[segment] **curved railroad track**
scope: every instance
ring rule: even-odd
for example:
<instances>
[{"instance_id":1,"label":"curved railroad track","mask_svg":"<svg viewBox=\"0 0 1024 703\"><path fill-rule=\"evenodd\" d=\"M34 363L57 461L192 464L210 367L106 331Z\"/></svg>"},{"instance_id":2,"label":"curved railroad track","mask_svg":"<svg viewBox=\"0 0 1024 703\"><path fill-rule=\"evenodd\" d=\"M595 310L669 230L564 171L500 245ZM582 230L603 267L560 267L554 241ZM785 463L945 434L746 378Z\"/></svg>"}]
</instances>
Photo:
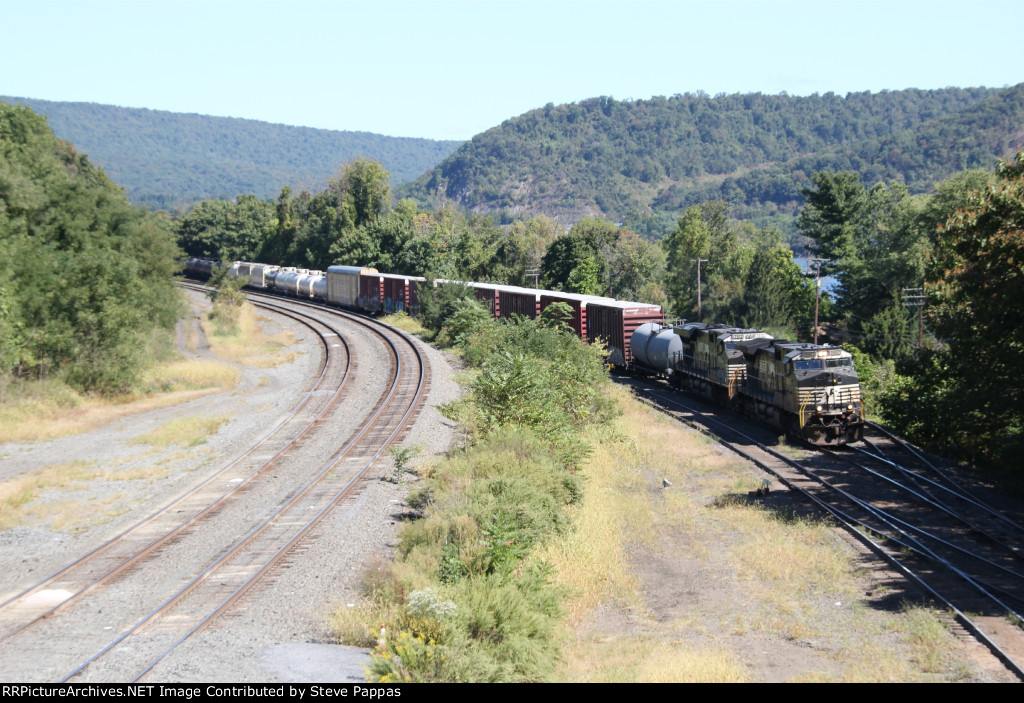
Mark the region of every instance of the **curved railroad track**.
<instances>
[{"instance_id":1,"label":"curved railroad track","mask_svg":"<svg viewBox=\"0 0 1024 703\"><path fill-rule=\"evenodd\" d=\"M332 309L304 307L296 302L254 296L259 307L299 319L320 338L324 356L319 376L299 406L252 447L183 494L111 540L0 605L4 659L32 657L47 650L46 643L56 637L75 641L74 654L63 658L62 680L134 680L146 674L173 650L222 615L239 606L249 589L280 568L332 508L355 492L361 478L390 443L397 441L422 407L429 381L429 368L415 344L402 334L358 316ZM377 357L373 362L388 369L371 394L375 402L356 418L350 401L342 403L361 354ZM77 613L93 608L116 612L122 624L105 632L83 634ZM162 586L142 595L132 585L134 575L149 571L171 572ZM274 506L256 520L225 522L219 516L250 511L253 503L267 505ZM370 352L343 339L356 327L375 339ZM183 542L212 542L201 554L176 562ZM349 430L334 437L329 452L321 438L348 424ZM59 603L42 606L40 594L60 593Z\"/></svg>"}]
</instances>

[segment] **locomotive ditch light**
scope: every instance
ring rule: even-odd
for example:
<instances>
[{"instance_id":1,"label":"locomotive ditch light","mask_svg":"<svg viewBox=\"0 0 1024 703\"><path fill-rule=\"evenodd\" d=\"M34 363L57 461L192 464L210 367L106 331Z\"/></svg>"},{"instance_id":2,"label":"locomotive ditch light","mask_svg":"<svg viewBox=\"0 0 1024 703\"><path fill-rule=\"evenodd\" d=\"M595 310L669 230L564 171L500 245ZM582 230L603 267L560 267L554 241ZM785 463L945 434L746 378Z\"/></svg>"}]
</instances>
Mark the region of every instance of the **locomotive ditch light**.
<instances>
[{"instance_id":1,"label":"locomotive ditch light","mask_svg":"<svg viewBox=\"0 0 1024 703\"><path fill-rule=\"evenodd\" d=\"M823 406L821 405L817 405L816 407L816 411L819 412L820 412L823 410Z\"/></svg>"},{"instance_id":2,"label":"locomotive ditch light","mask_svg":"<svg viewBox=\"0 0 1024 703\"><path fill-rule=\"evenodd\" d=\"M854 409L854 405L852 403L847 405L847 409L851 411Z\"/></svg>"}]
</instances>

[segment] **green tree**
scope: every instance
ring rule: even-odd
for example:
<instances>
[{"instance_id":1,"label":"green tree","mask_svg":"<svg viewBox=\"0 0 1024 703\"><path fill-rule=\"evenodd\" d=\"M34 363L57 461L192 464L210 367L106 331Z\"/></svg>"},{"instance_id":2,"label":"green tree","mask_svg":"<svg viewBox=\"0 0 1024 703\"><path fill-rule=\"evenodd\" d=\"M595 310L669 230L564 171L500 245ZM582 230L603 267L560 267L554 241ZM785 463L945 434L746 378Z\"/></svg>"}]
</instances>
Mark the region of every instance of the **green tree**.
<instances>
[{"instance_id":1,"label":"green tree","mask_svg":"<svg viewBox=\"0 0 1024 703\"><path fill-rule=\"evenodd\" d=\"M513 285L533 287L537 281L526 272L533 270L540 271L544 254L548 246L560 235L564 233L561 227L553 220L544 215L527 220L522 220L511 223L496 244L490 264L491 278L497 282Z\"/></svg>"},{"instance_id":2,"label":"green tree","mask_svg":"<svg viewBox=\"0 0 1024 703\"><path fill-rule=\"evenodd\" d=\"M178 221L176 227L179 245L190 256L206 257L228 262L237 260L254 261L273 231L278 227L277 210L272 203L260 200L253 195L240 195L232 202L217 200L208 200L197 205L186 215Z\"/></svg>"},{"instance_id":3,"label":"green tree","mask_svg":"<svg viewBox=\"0 0 1024 703\"><path fill-rule=\"evenodd\" d=\"M956 451L959 455L989 464L1012 463L1024 449L1024 388L1020 372L1024 359L1024 272L1024 153L1019 153L1013 164L1000 163L997 182L968 198L967 207L949 218L938 234L939 243L926 288L930 297L929 317L936 334L948 347L928 353L915 367L913 378L887 391L883 399L885 415L895 426L920 440Z\"/></svg>"},{"instance_id":4,"label":"green tree","mask_svg":"<svg viewBox=\"0 0 1024 703\"><path fill-rule=\"evenodd\" d=\"M660 247L626 228L620 228L616 240L605 250L608 263L609 291L611 296L622 299L664 304L664 295L659 287L651 284L664 275L665 263L664 255Z\"/></svg>"},{"instance_id":5,"label":"green tree","mask_svg":"<svg viewBox=\"0 0 1024 703\"><path fill-rule=\"evenodd\" d=\"M813 288L803 276L789 249L782 247L756 251L747 275L744 292L746 313L744 318L748 326L764 329L771 328L785 328L812 308L815 293Z\"/></svg>"},{"instance_id":6,"label":"green tree","mask_svg":"<svg viewBox=\"0 0 1024 703\"><path fill-rule=\"evenodd\" d=\"M340 195L339 199L347 209L350 209L352 222L357 227L376 220L389 204L390 174L380 163L366 159L360 158L343 166L341 173L335 182L336 188Z\"/></svg>"},{"instance_id":7,"label":"green tree","mask_svg":"<svg viewBox=\"0 0 1024 703\"><path fill-rule=\"evenodd\" d=\"M857 230L862 224L868 197L857 173L847 172L822 172L814 173L811 179L814 189L801 189L805 202L797 219L797 226L800 232L812 240L811 250L817 256L833 260L832 271L839 266L839 260L856 254L861 237Z\"/></svg>"},{"instance_id":8,"label":"green tree","mask_svg":"<svg viewBox=\"0 0 1024 703\"><path fill-rule=\"evenodd\" d=\"M81 389L115 393L129 388L147 360L148 343L153 335L173 327L181 303L171 281L180 251L176 249L166 217L140 210L129 204L122 191L69 144L55 139L43 118L24 108L0 104L0 245L5 263L0 266L0 332L7 338L0 348L0 373L40 377L56 372Z\"/></svg>"},{"instance_id":9,"label":"green tree","mask_svg":"<svg viewBox=\"0 0 1024 703\"><path fill-rule=\"evenodd\" d=\"M726 203L714 202L690 207L678 221L676 229L662 241L666 257L666 287L670 303L676 316L694 318L697 308L697 259L707 259L701 264L702 295L707 296L706 291L720 285L726 278L742 269L738 264L737 234L728 217ZM705 318L714 313L705 309ZM724 297L720 288L717 295Z\"/></svg>"},{"instance_id":10,"label":"green tree","mask_svg":"<svg viewBox=\"0 0 1024 703\"><path fill-rule=\"evenodd\" d=\"M811 240L814 252L832 260L822 271L833 272L839 283L836 310L840 317L842 335L853 338L858 347L878 358L897 359L911 355L914 338L910 333L909 318L901 302L901 288L921 286L935 223L927 225L922 213L927 211L927 200L910 197L905 186L899 183L877 184L866 191L854 173L822 173L813 176L817 191L804 190L808 201L798 217L798 225Z\"/></svg>"}]
</instances>

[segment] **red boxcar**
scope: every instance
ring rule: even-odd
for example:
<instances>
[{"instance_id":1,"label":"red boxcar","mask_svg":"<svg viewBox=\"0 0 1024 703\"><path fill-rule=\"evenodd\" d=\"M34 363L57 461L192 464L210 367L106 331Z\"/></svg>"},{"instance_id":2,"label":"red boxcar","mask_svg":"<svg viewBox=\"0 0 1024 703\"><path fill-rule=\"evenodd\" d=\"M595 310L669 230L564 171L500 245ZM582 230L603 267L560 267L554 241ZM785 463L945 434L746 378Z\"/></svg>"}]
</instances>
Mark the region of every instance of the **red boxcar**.
<instances>
[{"instance_id":1,"label":"red boxcar","mask_svg":"<svg viewBox=\"0 0 1024 703\"><path fill-rule=\"evenodd\" d=\"M417 283L426 279L394 274L381 274L382 282L380 311L387 314L418 309Z\"/></svg>"},{"instance_id":2,"label":"red boxcar","mask_svg":"<svg viewBox=\"0 0 1024 703\"><path fill-rule=\"evenodd\" d=\"M500 300L499 289L504 287L496 284L480 283L469 283L468 285L473 288L477 299L483 303L492 313L496 318L500 316Z\"/></svg>"},{"instance_id":3,"label":"red boxcar","mask_svg":"<svg viewBox=\"0 0 1024 703\"><path fill-rule=\"evenodd\" d=\"M541 313L552 303L559 302L568 304L573 313L565 321L581 339L587 340L587 309L588 305L603 301L610 301L614 299L597 296L550 291L541 291L540 306Z\"/></svg>"},{"instance_id":4,"label":"red boxcar","mask_svg":"<svg viewBox=\"0 0 1024 703\"><path fill-rule=\"evenodd\" d=\"M607 347L609 355L608 362L618 366L628 366L632 361L632 354L628 342L636 328L647 322L664 322L664 315L661 306L635 302L613 301L587 303L587 341L592 342L597 339L602 340Z\"/></svg>"},{"instance_id":5,"label":"red boxcar","mask_svg":"<svg viewBox=\"0 0 1024 703\"><path fill-rule=\"evenodd\" d=\"M381 310L383 295L383 277L375 272L372 274L360 274L358 305L362 309L369 312L378 312Z\"/></svg>"},{"instance_id":6,"label":"red boxcar","mask_svg":"<svg viewBox=\"0 0 1024 703\"><path fill-rule=\"evenodd\" d=\"M419 311L420 307L419 298L419 293L420 287L425 285L426 279L422 277L409 277L407 311L412 315L416 315Z\"/></svg>"},{"instance_id":7,"label":"red boxcar","mask_svg":"<svg viewBox=\"0 0 1024 703\"><path fill-rule=\"evenodd\" d=\"M514 314L533 319L540 315L540 306L541 290L509 286L495 286L498 294L498 305L496 317L505 318L511 318Z\"/></svg>"}]
</instances>

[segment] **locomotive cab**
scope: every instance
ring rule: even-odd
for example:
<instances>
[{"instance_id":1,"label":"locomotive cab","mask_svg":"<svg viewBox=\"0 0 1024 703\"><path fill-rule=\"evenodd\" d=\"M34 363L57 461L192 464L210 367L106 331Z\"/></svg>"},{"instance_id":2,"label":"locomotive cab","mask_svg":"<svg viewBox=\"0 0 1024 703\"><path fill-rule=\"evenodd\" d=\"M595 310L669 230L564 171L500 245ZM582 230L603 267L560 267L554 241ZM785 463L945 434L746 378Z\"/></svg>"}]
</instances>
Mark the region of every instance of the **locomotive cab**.
<instances>
[{"instance_id":1,"label":"locomotive cab","mask_svg":"<svg viewBox=\"0 0 1024 703\"><path fill-rule=\"evenodd\" d=\"M804 439L817 446L840 445L859 440L863 431L863 411L858 380L850 353L836 347L807 344L777 344L777 354L787 389L786 408L796 420L796 428Z\"/></svg>"}]
</instances>

